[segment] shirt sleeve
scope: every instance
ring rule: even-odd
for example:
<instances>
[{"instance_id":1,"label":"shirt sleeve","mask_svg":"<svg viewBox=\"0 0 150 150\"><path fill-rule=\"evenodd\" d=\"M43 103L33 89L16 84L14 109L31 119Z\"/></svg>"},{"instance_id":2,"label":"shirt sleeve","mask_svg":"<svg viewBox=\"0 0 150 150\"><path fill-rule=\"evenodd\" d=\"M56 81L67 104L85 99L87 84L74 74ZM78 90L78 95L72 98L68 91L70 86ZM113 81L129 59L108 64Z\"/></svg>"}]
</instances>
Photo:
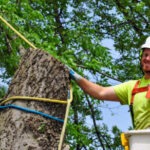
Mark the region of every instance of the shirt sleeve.
<instances>
[{"instance_id":1,"label":"shirt sleeve","mask_svg":"<svg viewBox=\"0 0 150 150\"><path fill-rule=\"evenodd\" d=\"M113 88L116 94L119 98L121 103L121 104L125 105L123 104L129 104L130 102L132 90L134 86L135 82L136 81L127 81L129 82L125 82L115 86L113 86Z\"/></svg>"}]
</instances>

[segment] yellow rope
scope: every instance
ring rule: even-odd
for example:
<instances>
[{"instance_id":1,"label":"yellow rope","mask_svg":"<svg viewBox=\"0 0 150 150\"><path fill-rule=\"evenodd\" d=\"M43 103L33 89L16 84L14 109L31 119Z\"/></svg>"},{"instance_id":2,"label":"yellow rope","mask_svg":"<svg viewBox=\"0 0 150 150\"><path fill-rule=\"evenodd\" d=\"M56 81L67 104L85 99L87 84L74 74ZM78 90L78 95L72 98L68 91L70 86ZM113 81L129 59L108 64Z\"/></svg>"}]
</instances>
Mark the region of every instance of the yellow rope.
<instances>
[{"instance_id":1,"label":"yellow rope","mask_svg":"<svg viewBox=\"0 0 150 150\"><path fill-rule=\"evenodd\" d=\"M60 139L59 145L58 146L58 150L61 150L62 148L62 146L64 138L66 128L67 122L68 117L69 113L70 106L73 99L73 96L72 87L69 89L71 89L70 92L70 99L68 99L67 103L68 101L67 106L65 116L64 122L61 134Z\"/></svg>"},{"instance_id":2,"label":"yellow rope","mask_svg":"<svg viewBox=\"0 0 150 150\"><path fill-rule=\"evenodd\" d=\"M33 48L36 49L36 47L30 42L22 35L13 27L1 16L0 15L0 19L11 29L22 39Z\"/></svg>"},{"instance_id":3,"label":"yellow rope","mask_svg":"<svg viewBox=\"0 0 150 150\"><path fill-rule=\"evenodd\" d=\"M43 98L34 97L22 96L14 96L10 97L6 99L1 102L0 101L0 105L2 105L8 102L8 101L15 100L32 100L37 101L50 102L56 103L67 104L67 101L53 99Z\"/></svg>"}]
</instances>

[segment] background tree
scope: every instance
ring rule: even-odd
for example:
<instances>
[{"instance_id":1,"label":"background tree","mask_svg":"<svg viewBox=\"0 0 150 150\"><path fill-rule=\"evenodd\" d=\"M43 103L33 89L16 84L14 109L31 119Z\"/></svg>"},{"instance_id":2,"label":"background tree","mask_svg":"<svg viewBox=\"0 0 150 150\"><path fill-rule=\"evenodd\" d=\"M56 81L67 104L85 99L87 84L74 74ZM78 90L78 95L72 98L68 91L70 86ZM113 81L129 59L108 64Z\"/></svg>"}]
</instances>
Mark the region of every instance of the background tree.
<instances>
[{"instance_id":1,"label":"background tree","mask_svg":"<svg viewBox=\"0 0 150 150\"><path fill-rule=\"evenodd\" d=\"M139 78L142 74L139 68L139 56L140 46L149 34L149 12L150 2L137 0L130 1L130 0L121 1L117 0L85 0L87 1L81 0L76 1L70 0L60 0L56 1L50 0L26 0L22 1L18 0L1 0L0 11L1 15L9 22L20 32L26 36L36 47L43 49L59 60L63 63L68 65L82 75L91 80L102 85L110 85L112 81L122 81ZM72 149L80 150L81 149L97 149L101 147L101 149L122 149L116 142L116 138L120 131L115 128L110 136L107 126L99 123L103 118L100 107L101 101L94 100L81 91L75 83L74 88L74 99L70 113L66 140L70 145ZM20 57L20 46L26 49L30 46L23 41L12 31L5 25L1 22L0 27L0 55L1 79L9 84L9 81L17 68ZM101 44L104 39L110 39L114 41L114 51L109 47L105 47ZM92 127L87 122L87 118L91 117Z\"/></svg>"}]
</instances>

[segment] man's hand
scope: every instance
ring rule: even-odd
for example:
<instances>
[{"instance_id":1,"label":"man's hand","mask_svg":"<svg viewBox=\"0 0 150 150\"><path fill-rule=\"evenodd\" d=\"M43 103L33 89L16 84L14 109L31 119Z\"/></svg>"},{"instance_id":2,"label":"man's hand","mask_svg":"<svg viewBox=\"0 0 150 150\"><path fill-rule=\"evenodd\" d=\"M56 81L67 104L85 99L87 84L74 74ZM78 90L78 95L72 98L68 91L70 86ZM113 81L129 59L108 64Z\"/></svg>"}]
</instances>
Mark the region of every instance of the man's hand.
<instances>
[{"instance_id":1,"label":"man's hand","mask_svg":"<svg viewBox=\"0 0 150 150\"><path fill-rule=\"evenodd\" d=\"M66 67L68 68L69 72L69 74L71 78L72 79L76 81L80 80L80 79L83 77L78 74L71 68L67 66Z\"/></svg>"}]
</instances>

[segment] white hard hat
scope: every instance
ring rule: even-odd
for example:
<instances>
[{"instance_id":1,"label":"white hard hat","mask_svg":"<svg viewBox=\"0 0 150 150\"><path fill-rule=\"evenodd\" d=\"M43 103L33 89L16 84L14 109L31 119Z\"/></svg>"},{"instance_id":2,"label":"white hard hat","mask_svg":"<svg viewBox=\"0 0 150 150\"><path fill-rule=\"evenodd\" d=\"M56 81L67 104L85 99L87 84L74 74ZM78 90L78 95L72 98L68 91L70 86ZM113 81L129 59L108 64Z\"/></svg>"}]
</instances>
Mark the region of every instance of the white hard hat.
<instances>
[{"instance_id":1,"label":"white hard hat","mask_svg":"<svg viewBox=\"0 0 150 150\"><path fill-rule=\"evenodd\" d=\"M145 42L141 47L142 49L145 48L150 48L150 37L148 37Z\"/></svg>"}]
</instances>

